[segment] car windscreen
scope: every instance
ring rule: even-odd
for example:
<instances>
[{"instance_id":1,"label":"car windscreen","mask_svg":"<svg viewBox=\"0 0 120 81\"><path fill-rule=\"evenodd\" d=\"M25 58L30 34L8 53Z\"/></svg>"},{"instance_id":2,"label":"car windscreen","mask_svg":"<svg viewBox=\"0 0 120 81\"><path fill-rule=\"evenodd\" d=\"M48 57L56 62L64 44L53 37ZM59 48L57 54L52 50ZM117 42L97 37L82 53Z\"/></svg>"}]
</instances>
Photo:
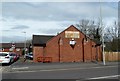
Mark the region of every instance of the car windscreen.
<instances>
[{"instance_id":1,"label":"car windscreen","mask_svg":"<svg viewBox=\"0 0 120 81\"><path fill-rule=\"evenodd\" d=\"M34 55L32 54L28 54L32 56Z\"/></svg>"},{"instance_id":2,"label":"car windscreen","mask_svg":"<svg viewBox=\"0 0 120 81\"><path fill-rule=\"evenodd\" d=\"M0 53L0 56L7 56L9 54L4 53Z\"/></svg>"},{"instance_id":3,"label":"car windscreen","mask_svg":"<svg viewBox=\"0 0 120 81\"><path fill-rule=\"evenodd\" d=\"M11 52L10 56L16 56L16 54L12 53Z\"/></svg>"}]
</instances>

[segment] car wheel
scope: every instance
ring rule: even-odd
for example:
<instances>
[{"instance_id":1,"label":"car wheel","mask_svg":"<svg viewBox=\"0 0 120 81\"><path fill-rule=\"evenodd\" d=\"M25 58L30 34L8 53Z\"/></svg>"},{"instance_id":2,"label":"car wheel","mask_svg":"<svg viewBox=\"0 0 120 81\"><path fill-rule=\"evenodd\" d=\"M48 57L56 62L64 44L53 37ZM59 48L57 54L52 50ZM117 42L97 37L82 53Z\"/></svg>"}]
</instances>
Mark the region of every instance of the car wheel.
<instances>
[{"instance_id":1,"label":"car wheel","mask_svg":"<svg viewBox=\"0 0 120 81\"><path fill-rule=\"evenodd\" d=\"M11 59L10 62L11 65L14 61L14 59Z\"/></svg>"},{"instance_id":2,"label":"car wheel","mask_svg":"<svg viewBox=\"0 0 120 81\"><path fill-rule=\"evenodd\" d=\"M12 63L11 59L8 64L10 65Z\"/></svg>"}]
</instances>

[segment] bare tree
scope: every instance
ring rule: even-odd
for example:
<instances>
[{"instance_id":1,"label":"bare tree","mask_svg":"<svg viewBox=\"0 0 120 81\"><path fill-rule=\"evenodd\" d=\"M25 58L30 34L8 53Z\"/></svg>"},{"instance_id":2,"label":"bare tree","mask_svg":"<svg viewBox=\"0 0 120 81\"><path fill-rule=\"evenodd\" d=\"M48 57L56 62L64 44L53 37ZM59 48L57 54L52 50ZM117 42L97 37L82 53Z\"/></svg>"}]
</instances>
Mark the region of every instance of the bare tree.
<instances>
[{"instance_id":1,"label":"bare tree","mask_svg":"<svg viewBox=\"0 0 120 81\"><path fill-rule=\"evenodd\" d=\"M91 35L91 33L94 33L90 31L94 30L95 27L94 22L95 21L92 21L83 19L78 23L80 24L77 24L78 29L83 32L83 33L87 35Z\"/></svg>"},{"instance_id":2,"label":"bare tree","mask_svg":"<svg viewBox=\"0 0 120 81\"><path fill-rule=\"evenodd\" d=\"M119 50L119 48L118 48L120 44L118 41L120 40L120 35L119 37L120 33L119 31L118 33L119 26L120 28L120 23L117 23L115 20L112 26L111 24L111 27L108 27L108 29L103 29L105 27L103 23L102 22L102 27L100 27L100 21L97 22L89 20L82 19L79 23L78 25L77 23L77 28L81 31L87 36L94 40L98 45L101 45L102 41L102 31L104 30L104 38L103 36L106 46L105 50L114 51Z\"/></svg>"},{"instance_id":3,"label":"bare tree","mask_svg":"<svg viewBox=\"0 0 120 81\"><path fill-rule=\"evenodd\" d=\"M84 33L84 34L92 39L98 43L96 44L100 44L101 42L102 28L100 28L100 23L98 22L99 23L95 23L95 21L82 19L79 23L78 25L77 23L77 28Z\"/></svg>"},{"instance_id":4,"label":"bare tree","mask_svg":"<svg viewBox=\"0 0 120 81\"><path fill-rule=\"evenodd\" d=\"M107 31L107 32L112 39L114 39L118 38L118 25L116 21L114 21L114 25L113 26L108 28Z\"/></svg>"},{"instance_id":5,"label":"bare tree","mask_svg":"<svg viewBox=\"0 0 120 81\"><path fill-rule=\"evenodd\" d=\"M106 49L109 51L118 51L118 43L119 45L118 38L119 40L118 29L119 25L115 20L113 26L107 28L109 29L105 30L107 31L106 36L107 34L106 38L107 36L108 42L106 44Z\"/></svg>"}]
</instances>

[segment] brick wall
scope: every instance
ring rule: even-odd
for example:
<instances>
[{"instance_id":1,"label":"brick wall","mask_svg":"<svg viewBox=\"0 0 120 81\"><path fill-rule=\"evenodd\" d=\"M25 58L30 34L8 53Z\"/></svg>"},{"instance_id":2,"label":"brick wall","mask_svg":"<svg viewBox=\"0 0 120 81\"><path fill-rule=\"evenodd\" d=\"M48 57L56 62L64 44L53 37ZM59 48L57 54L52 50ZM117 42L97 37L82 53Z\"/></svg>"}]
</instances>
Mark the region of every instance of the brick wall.
<instances>
[{"instance_id":1,"label":"brick wall","mask_svg":"<svg viewBox=\"0 0 120 81\"><path fill-rule=\"evenodd\" d=\"M33 47L33 60L34 62L38 62L38 57L43 57L43 47L42 47L37 46Z\"/></svg>"},{"instance_id":2,"label":"brick wall","mask_svg":"<svg viewBox=\"0 0 120 81\"><path fill-rule=\"evenodd\" d=\"M69 27L67 30L68 31L79 31L80 35L79 37L81 38L77 38L73 39L76 41L75 47L74 45L74 48L71 47L69 43L72 38L65 38L65 32L66 30L65 30L58 35L54 37L48 41L45 48L44 49L41 47L34 47L34 61L36 61L36 59L38 56L42 56L44 55L46 57L52 57L52 62L84 62L82 61L87 62L94 61L96 60L96 56L98 56L99 61L101 59L101 55L100 51L101 51L99 47L96 48L95 45L95 43L89 39L86 41L82 39L86 39L85 38L84 34L80 32L80 31L73 27ZM98 51L95 50L98 49ZM96 55L97 54L99 55Z\"/></svg>"}]
</instances>

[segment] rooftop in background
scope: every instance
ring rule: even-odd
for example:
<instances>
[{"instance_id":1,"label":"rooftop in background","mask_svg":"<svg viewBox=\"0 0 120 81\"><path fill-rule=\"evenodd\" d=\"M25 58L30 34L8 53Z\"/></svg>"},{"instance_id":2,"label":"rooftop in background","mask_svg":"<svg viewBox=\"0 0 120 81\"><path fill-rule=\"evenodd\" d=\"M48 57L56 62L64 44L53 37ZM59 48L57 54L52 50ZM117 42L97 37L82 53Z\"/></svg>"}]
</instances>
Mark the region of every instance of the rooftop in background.
<instances>
[{"instance_id":1,"label":"rooftop in background","mask_svg":"<svg viewBox=\"0 0 120 81\"><path fill-rule=\"evenodd\" d=\"M13 43L0 43L0 46L3 48L11 48ZM15 47L18 48L24 48L24 43L14 43ZM29 47L30 43L26 43L26 47Z\"/></svg>"}]
</instances>

